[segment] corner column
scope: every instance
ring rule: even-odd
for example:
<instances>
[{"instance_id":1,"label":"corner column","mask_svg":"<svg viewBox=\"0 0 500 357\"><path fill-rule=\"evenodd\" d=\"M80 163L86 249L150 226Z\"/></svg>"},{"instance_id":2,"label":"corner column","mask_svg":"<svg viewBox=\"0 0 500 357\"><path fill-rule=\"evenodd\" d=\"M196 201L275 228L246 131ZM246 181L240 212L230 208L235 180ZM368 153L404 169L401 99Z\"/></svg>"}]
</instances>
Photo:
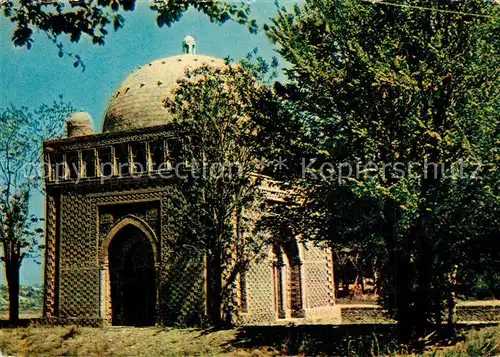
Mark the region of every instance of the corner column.
<instances>
[{"instance_id":1,"label":"corner column","mask_svg":"<svg viewBox=\"0 0 500 357\"><path fill-rule=\"evenodd\" d=\"M44 292L43 315L45 317L55 317L57 313L56 309L58 304L56 293L57 291L58 269L57 267L58 263L58 219L60 207L59 206L59 196L51 192L47 192L45 212L46 219L45 224L45 243L46 247L45 251L44 284Z\"/></svg>"}]
</instances>

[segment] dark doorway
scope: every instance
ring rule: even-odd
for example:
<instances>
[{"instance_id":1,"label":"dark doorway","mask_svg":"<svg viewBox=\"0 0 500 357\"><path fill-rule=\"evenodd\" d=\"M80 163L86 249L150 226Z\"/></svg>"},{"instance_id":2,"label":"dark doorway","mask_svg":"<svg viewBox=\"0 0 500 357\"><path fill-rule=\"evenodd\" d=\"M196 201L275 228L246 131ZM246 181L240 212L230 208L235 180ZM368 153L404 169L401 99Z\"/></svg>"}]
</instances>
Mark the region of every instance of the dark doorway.
<instances>
[{"instance_id":1,"label":"dark doorway","mask_svg":"<svg viewBox=\"0 0 500 357\"><path fill-rule=\"evenodd\" d=\"M142 231L134 226L128 225L118 232L112 240L108 250L111 293L112 325L141 326L149 326L155 324L156 289L155 272L153 250L150 242Z\"/></svg>"}]
</instances>

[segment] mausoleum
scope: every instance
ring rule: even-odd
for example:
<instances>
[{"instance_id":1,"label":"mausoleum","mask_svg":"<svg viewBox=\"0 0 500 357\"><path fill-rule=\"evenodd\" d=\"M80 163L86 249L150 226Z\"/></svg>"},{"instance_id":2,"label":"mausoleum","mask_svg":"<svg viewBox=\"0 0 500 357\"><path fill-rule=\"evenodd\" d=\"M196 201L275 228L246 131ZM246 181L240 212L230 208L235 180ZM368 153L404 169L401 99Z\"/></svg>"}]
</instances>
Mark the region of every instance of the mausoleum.
<instances>
[{"instance_id":1,"label":"mausoleum","mask_svg":"<svg viewBox=\"0 0 500 357\"><path fill-rule=\"evenodd\" d=\"M162 174L183 159L183 148L190 143L186 137L176 137L168 127L172 117L163 104L187 69L202 65L225 66L225 60L197 54L195 40L189 36L183 40L182 54L146 63L130 74L112 95L103 120L102 132L95 132L90 115L76 112L67 120L67 138L46 141L43 146L46 174L46 236L44 316L48 318L75 319L117 325L188 324L201 322L206 311L206 267L203 257L189 251L190 227L189 202L183 193L188 181ZM271 324L296 319L301 320L331 314L335 302L332 253L330 249L304 245L294 236L285 244L266 247L264 257L252 263L249 269L239 277L234 288L237 298L238 324ZM270 183L261 186L269 203L283 204L282 192ZM127 171L117 172L123 163L129 163Z\"/></svg>"}]
</instances>

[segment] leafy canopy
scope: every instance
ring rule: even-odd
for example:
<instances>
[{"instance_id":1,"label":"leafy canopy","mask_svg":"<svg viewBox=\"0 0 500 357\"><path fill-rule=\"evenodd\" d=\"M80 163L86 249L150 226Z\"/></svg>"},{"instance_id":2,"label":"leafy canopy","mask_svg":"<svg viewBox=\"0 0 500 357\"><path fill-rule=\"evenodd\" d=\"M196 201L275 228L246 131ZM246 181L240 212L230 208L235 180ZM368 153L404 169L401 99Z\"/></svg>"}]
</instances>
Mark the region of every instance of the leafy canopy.
<instances>
[{"instance_id":1,"label":"leafy canopy","mask_svg":"<svg viewBox=\"0 0 500 357\"><path fill-rule=\"evenodd\" d=\"M122 14L126 12L134 11L136 4L136 0L115 0L65 1L25 0L17 1L7 0L1 2L1 9L4 16L14 23L12 41L15 46L23 46L30 49L35 40L35 34L40 31L46 34L58 47L60 57L67 55L75 60L74 66L84 65L80 56L67 52L59 38L64 35L72 42L79 42L83 34L87 35L93 44L104 45L110 26L116 31L124 26L125 20ZM249 4L226 1L168 0L155 0L150 3L150 9L156 13L156 22L159 27L170 26L175 22L180 20L182 16L189 8L193 8L209 17L211 22L224 23L231 19L242 24L247 24L250 32L255 32L257 28L256 21L249 18Z\"/></svg>"},{"instance_id":2,"label":"leafy canopy","mask_svg":"<svg viewBox=\"0 0 500 357\"><path fill-rule=\"evenodd\" d=\"M30 200L33 190L41 189L43 182L43 169L41 165L41 145L44 140L61 135L64 122L73 109L71 104L64 102L62 98L49 106L45 104L34 110L24 107L9 107L0 109L0 125L2 129L0 133L0 240L2 247L1 261L12 262L20 265L23 259L38 254L39 240L43 231L38 224L40 219L30 212Z\"/></svg>"},{"instance_id":3,"label":"leafy canopy","mask_svg":"<svg viewBox=\"0 0 500 357\"><path fill-rule=\"evenodd\" d=\"M492 244L493 234L500 229L499 213L498 159L500 84L499 33L498 8L488 1L446 1L437 5L432 1L416 0L395 6L352 0L339 1L311 0L288 11L283 7L265 30L278 45L278 51L291 65L286 71L290 83L277 87L286 105L302 123L300 139L295 148L303 158L316 158L314 165L300 168L301 175L291 183L301 188L307 200L303 206L283 212L308 239L364 248L367 259L379 258L383 302L396 313L400 323L423 325L431 321L440 322L443 302L448 299L454 283L450 276L470 276L473 268L476 274L498 264L494 254L484 254L480 264L473 261ZM447 11L423 10L422 7Z\"/></svg>"},{"instance_id":4,"label":"leafy canopy","mask_svg":"<svg viewBox=\"0 0 500 357\"><path fill-rule=\"evenodd\" d=\"M262 62L251 70L245 70L240 66L229 63L221 68L207 65L186 72L186 78L179 81L172 97L165 99L165 105L174 115L173 130L186 138L186 159L190 164L189 186L183 192L188 196L192 212L191 229L201 252L207 255L208 313L213 323L218 324L221 316L226 320L233 319L234 308L237 304L234 286L238 277L243 276L251 261L259 259L268 237L259 230L257 224L263 211L265 197L260 187L263 178L259 173L262 169L264 148L269 139L267 129L276 108L276 102L270 89L262 84L253 74L257 71L261 72Z\"/></svg>"}]
</instances>

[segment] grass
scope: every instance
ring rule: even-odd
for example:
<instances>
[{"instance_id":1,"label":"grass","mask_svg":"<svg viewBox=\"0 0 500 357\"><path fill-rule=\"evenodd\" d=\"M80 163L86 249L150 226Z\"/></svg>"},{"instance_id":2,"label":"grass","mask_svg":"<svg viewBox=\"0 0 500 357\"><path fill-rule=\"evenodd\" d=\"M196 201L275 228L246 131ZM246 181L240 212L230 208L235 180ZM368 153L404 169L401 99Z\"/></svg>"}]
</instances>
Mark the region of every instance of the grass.
<instances>
[{"instance_id":1,"label":"grass","mask_svg":"<svg viewBox=\"0 0 500 357\"><path fill-rule=\"evenodd\" d=\"M489 357L498 356L500 353L500 327L496 326L477 330L468 331L464 337L464 341L458 343L452 347L435 349L427 353L426 356L439 357Z\"/></svg>"},{"instance_id":2,"label":"grass","mask_svg":"<svg viewBox=\"0 0 500 357\"><path fill-rule=\"evenodd\" d=\"M213 331L196 329L112 327L97 328L69 326L65 327L36 327L0 329L0 354L22 356L188 356L234 356L238 357L251 356L304 355L352 356L423 356L427 357L476 356L492 357L500 354L500 327L496 326L464 331L462 341L451 345L428 345L422 354L409 354L409 349L404 346L398 346L393 340L389 326L374 326L370 329L365 326L338 327L330 326L290 326L244 327L233 329Z\"/></svg>"},{"instance_id":3,"label":"grass","mask_svg":"<svg viewBox=\"0 0 500 357\"><path fill-rule=\"evenodd\" d=\"M208 333L198 329L139 328L124 327L92 328L72 326L68 327L32 327L0 330L0 351L5 355L28 356L146 356L191 356L195 355L210 356L274 356L277 352L267 348L247 349L235 349L231 347L230 343L235 337L237 330L224 330Z\"/></svg>"},{"instance_id":4,"label":"grass","mask_svg":"<svg viewBox=\"0 0 500 357\"><path fill-rule=\"evenodd\" d=\"M438 342L424 342L424 350L420 353L412 352L408 346L403 346L392 343L385 345L381 345L376 337L367 345L355 345L348 351L346 355L354 357L363 356L371 357L392 356L397 357L402 356L425 357L495 357L500 355L500 325L492 327L487 327L479 329L468 329L464 330L452 339ZM457 343L457 339L462 341Z\"/></svg>"}]
</instances>

